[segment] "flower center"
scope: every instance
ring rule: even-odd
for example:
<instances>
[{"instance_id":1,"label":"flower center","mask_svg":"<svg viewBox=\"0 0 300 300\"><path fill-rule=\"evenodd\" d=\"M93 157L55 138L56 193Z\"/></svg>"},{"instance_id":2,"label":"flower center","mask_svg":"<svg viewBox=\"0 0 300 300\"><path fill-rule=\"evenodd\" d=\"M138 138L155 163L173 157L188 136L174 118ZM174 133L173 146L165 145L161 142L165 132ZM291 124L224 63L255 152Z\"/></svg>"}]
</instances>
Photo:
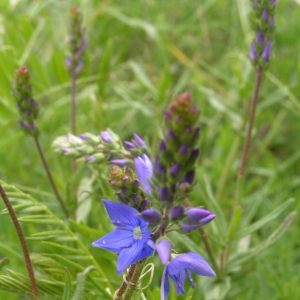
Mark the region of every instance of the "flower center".
<instances>
[{"instance_id":1,"label":"flower center","mask_svg":"<svg viewBox=\"0 0 300 300\"><path fill-rule=\"evenodd\" d=\"M133 230L133 235L135 240L143 238L142 237L142 233L141 228L140 226L136 226Z\"/></svg>"}]
</instances>

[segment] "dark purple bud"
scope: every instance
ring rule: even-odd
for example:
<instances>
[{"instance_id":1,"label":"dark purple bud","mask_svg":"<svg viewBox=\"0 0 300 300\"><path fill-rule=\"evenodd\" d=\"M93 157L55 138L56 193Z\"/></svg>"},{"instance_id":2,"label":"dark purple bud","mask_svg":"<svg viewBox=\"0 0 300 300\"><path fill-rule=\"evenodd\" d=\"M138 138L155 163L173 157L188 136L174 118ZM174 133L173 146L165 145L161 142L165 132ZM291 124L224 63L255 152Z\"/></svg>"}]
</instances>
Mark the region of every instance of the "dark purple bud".
<instances>
[{"instance_id":1,"label":"dark purple bud","mask_svg":"<svg viewBox=\"0 0 300 300\"><path fill-rule=\"evenodd\" d=\"M124 194L126 194L128 190L126 187L122 187L121 189L121 193Z\"/></svg>"},{"instance_id":2,"label":"dark purple bud","mask_svg":"<svg viewBox=\"0 0 300 300\"><path fill-rule=\"evenodd\" d=\"M173 177L177 177L178 173L179 175L180 169L180 165L177 163L176 163L171 167L170 172Z\"/></svg>"},{"instance_id":3,"label":"dark purple bud","mask_svg":"<svg viewBox=\"0 0 300 300\"><path fill-rule=\"evenodd\" d=\"M136 143L137 143L139 147L143 148L147 148L147 145L146 144L141 137L139 137L135 132L134 134L134 139Z\"/></svg>"},{"instance_id":4,"label":"dark purple bud","mask_svg":"<svg viewBox=\"0 0 300 300\"><path fill-rule=\"evenodd\" d=\"M262 15L262 16L267 23L268 21L268 13L266 9L264 9Z\"/></svg>"},{"instance_id":5,"label":"dark purple bud","mask_svg":"<svg viewBox=\"0 0 300 300\"><path fill-rule=\"evenodd\" d=\"M261 30L258 32L257 39L257 43L260 43L262 46L264 43L264 37Z\"/></svg>"},{"instance_id":6,"label":"dark purple bud","mask_svg":"<svg viewBox=\"0 0 300 300\"><path fill-rule=\"evenodd\" d=\"M140 183L139 184L139 180L135 179L134 181L133 179L133 186L135 187L139 187Z\"/></svg>"},{"instance_id":7,"label":"dark purple bud","mask_svg":"<svg viewBox=\"0 0 300 300\"><path fill-rule=\"evenodd\" d=\"M267 62L268 62L270 57L271 45L272 47L271 43L268 43L265 47L263 52L262 54L262 58Z\"/></svg>"},{"instance_id":8,"label":"dark purple bud","mask_svg":"<svg viewBox=\"0 0 300 300\"><path fill-rule=\"evenodd\" d=\"M251 43L250 48L250 56L251 60L255 60L256 58L255 47L254 43Z\"/></svg>"},{"instance_id":9,"label":"dark purple bud","mask_svg":"<svg viewBox=\"0 0 300 300\"><path fill-rule=\"evenodd\" d=\"M29 116L31 115L31 112L28 108L25 112L26 115Z\"/></svg>"},{"instance_id":10,"label":"dark purple bud","mask_svg":"<svg viewBox=\"0 0 300 300\"><path fill-rule=\"evenodd\" d=\"M160 140L159 147L159 151L163 152L166 151L166 145L164 140Z\"/></svg>"},{"instance_id":11,"label":"dark purple bud","mask_svg":"<svg viewBox=\"0 0 300 300\"><path fill-rule=\"evenodd\" d=\"M107 131L102 131L100 134L101 137L103 141L104 142L108 144L111 144L111 140L110 142L111 137L110 133Z\"/></svg>"},{"instance_id":12,"label":"dark purple bud","mask_svg":"<svg viewBox=\"0 0 300 300\"><path fill-rule=\"evenodd\" d=\"M190 163L195 163L200 153L200 149L198 148L194 148L191 152L191 154L189 160Z\"/></svg>"},{"instance_id":13,"label":"dark purple bud","mask_svg":"<svg viewBox=\"0 0 300 300\"><path fill-rule=\"evenodd\" d=\"M193 183L195 179L195 170L190 170L192 171L187 172L183 177L181 181L181 183L186 183L193 184Z\"/></svg>"},{"instance_id":14,"label":"dark purple bud","mask_svg":"<svg viewBox=\"0 0 300 300\"><path fill-rule=\"evenodd\" d=\"M154 209L147 209L143 211L142 211L141 215L143 219L147 222L152 225L157 225L159 224L161 220L161 213Z\"/></svg>"},{"instance_id":15,"label":"dark purple bud","mask_svg":"<svg viewBox=\"0 0 300 300\"><path fill-rule=\"evenodd\" d=\"M173 196L171 192L167 187L164 186L159 189L159 199L162 201L172 201L173 197Z\"/></svg>"},{"instance_id":16,"label":"dark purple bud","mask_svg":"<svg viewBox=\"0 0 300 300\"><path fill-rule=\"evenodd\" d=\"M116 194L120 202L125 202L126 204L127 200L126 202L126 197L120 193L118 193Z\"/></svg>"},{"instance_id":17,"label":"dark purple bud","mask_svg":"<svg viewBox=\"0 0 300 300\"><path fill-rule=\"evenodd\" d=\"M133 194L131 197L131 199L135 202L137 202L139 198L140 197L136 194Z\"/></svg>"},{"instance_id":18,"label":"dark purple bud","mask_svg":"<svg viewBox=\"0 0 300 300\"><path fill-rule=\"evenodd\" d=\"M148 207L149 203L147 198L145 198L145 199L141 201L140 208L141 211L143 211Z\"/></svg>"},{"instance_id":19,"label":"dark purple bud","mask_svg":"<svg viewBox=\"0 0 300 300\"><path fill-rule=\"evenodd\" d=\"M184 207L180 205L173 207L170 213L170 218L173 220L177 220L182 218L184 214Z\"/></svg>"},{"instance_id":20,"label":"dark purple bud","mask_svg":"<svg viewBox=\"0 0 300 300\"><path fill-rule=\"evenodd\" d=\"M123 183L125 184L129 182L130 180L128 176L125 176L122 180Z\"/></svg>"},{"instance_id":21,"label":"dark purple bud","mask_svg":"<svg viewBox=\"0 0 300 300\"><path fill-rule=\"evenodd\" d=\"M155 160L154 169L156 173L157 171L158 175L162 175L166 173L166 168L164 166L160 164L159 158L160 157L156 156Z\"/></svg>"},{"instance_id":22,"label":"dark purple bud","mask_svg":"<svg viewBox=\"0 0 300 300\"><path fill-rule=\"evenodd\" d=\"M22 120L18 120L20 126L23 130L26 126L26 125Z\"/></svg>"},{"instance_id":23,"label":"dark purple bud","mask_svg":"<svg viewBox=\"0 0 300 300\"><path fill-rule=\"evenodd\" d=\"M187 144L186 146L185 144L181 146L179 150L179 153L184 156L186 156L188 153L188 149Z\"/></svg>"},{"instance_id":24,"label":"dark purple bud","mask_svg":"<svg viewBox=\"0 0 300 300\"><path fill-rule=\"evenodd\" d=\"M173 130L168 130L167 133L167 139L170 140L170 141L175 139L176 137Z\"/></svg>"},{"instance_id":25,"label":"dark purple bud","mask_svg":"<svg viewBox=\"0 0 300 300\"><path fill-rule=\"evenodd\" d=\"M164 112L165 120L167 121L171 121L172 119L172 115L170 111L169 110L165 110Z\"/></svg>"},{"instance_id":26,"label":"dark purple bud","mask_svg":"<svg viewBox=\"0 0 300 300\"><path fill-rule=\"evenodd\" d=\"M125 147L126 145L127 150L136 149L137 149L136 145L131 142L127 141L124 141Z\"/></svg>"},{"instance_id":27,"label":"dark purple bud","mask_svg":"<svg viewBox=\"0 0 300 300\"><path fill-rule=\"evenodd\" d=\"M165 238L163 238L158 241L156 245L156 249L162 263L165 265L169 262L171 258L172 244L170 240Z\"/></svg>"},{"instance_id":28,"label":"dark purple bud","mask_svg":"<svg viewBox=\"0 0 300 300\"><path fill-rule=\"evenodd\" d=\"M269 24L271 28L274 24L274 17L272 17Z\"/></svg>"}]
</instances>

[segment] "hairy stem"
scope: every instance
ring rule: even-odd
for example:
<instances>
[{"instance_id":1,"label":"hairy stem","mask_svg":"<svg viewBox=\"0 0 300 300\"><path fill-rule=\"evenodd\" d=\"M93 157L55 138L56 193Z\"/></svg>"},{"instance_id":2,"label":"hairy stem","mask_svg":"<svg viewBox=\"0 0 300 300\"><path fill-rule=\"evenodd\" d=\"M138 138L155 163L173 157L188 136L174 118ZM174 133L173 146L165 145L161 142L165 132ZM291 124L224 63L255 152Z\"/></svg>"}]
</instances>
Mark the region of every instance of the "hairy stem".
<instances>
[{"instance_id":1,"label":"hairy stem","mask_svg":"<svg viewBox=\"0 0 300 300\"><path fill-rule=\"evenodd\" d=\"M75 71L73 71L71 77L71 131L73 135L76 135L76 81L77 77L76 76Z\"/></svg>"},{"instance_id":2,"label":"hairy stem","mask_svg":"<svg viewBox=\"0 0 300 300\"><path fill-rule=\"evenodd\" d=\"M34 136L35 143L39 153L41 159L44 167L46 171L49 181L56 196L58 201L59 201L60 205L66 216L67 217L69 217L69 213L61 196L60 195L52 176L48 165L46 160L42 149L39 141L38 137Z\"/></svg>"},{"instance_id":3,"label":"hairy stem","mask_svg":"<svg viewBox=\"0 0 300 300\"><path fill-rule=\"evenodd\" d=\"M18 235L19 239L22 249L25 261L28 274L33 293L38 299L39 297L39 293L35 278L34 273L31 262L28 249L24 235L21 227L14 210L3 188L1 184L0 185L0 193L3 200L5 204L13 222Z\"/></svg>"},{"instance_id":4,"label":"hairy stem","mask_svg":"<svg viewBox=\"0 0 300 300\"><path fill-rule=\"evenodd\" d=\"M251 137L252 130L255 116L257 102L258 100L259 92L263 76L263 68L260 66L256 71L256 81L252 100L249 121L246 137L244 144L240 166L236 185L235 193L233 199L233 203L231 213L231 217L233 216L236 209L237 204L239 201L240 196L239 193L243 179L248 153L250 145Z\"/></svg>"},{"instance_id":5,"label":"hairy stem","mask_svg":"<svg viewBox=\"0 0 300 300\"><path fill-rule=\"evenodd\" d=\"M114 299L130 300L132 296L134 291L139 289L139 280L144 266L146 262L146 259L143 259L130 266L128 273L125 278L125 279L120 288L116 291Z\"/></svg>"},{"instance_id":6,"label":"hairy stem","mask_svg":"<svg viewBox=\"0 0 300 300\"><path fill-rule=\"evenodd\" d=\"M201 227L198 229L200 233L203 240L206 251L209 257L217 277L219 278L221 277L220 274L219 267L216 259L210 242L207 236L205 229L202 227ZM190 201L186 198L183 203L187 207L192 207L192 205Z\"/></svg>"},{"instance_id":7,"label":"hairy stem","mask_svg":"<svg viewBox=\"0 0 300 300\"><path fill-rule=\"evenodd\" d=\"M250 145L251 136L255 115L257 102L258 100L259 92L263 75L263 70L261 66L257 69L256 74L256 82L253 96L252 100L250 113L249 124L247 129L247 133L243 149L241 162L239 171L238 176L241 177L244 175L244 172L246 164L248 153L248 152Z\"/></svg>"}]
</instances>

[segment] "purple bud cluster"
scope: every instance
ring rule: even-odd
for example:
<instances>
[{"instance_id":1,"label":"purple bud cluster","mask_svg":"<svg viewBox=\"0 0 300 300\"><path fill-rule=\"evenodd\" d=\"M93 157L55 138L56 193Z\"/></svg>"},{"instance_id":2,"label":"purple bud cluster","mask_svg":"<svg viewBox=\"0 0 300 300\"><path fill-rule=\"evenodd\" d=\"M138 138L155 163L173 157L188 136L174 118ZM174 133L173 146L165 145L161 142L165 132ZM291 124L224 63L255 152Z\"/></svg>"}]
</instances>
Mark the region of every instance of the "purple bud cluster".
<instances>
[{"instance_id":1,"label":"purple bud cluster","mask_svg":"<svg viewBox=\"0 0 300 300\"><path fill-rule=\"evenodd\" d=\"M32 97L32 87L30 84L30 72L26 66L23 66L15 71L15 79L13 82L13 89L12 91L15 98L20 117L19 122L21 129L25 131L28 135L37 136L39 132L35 124L35 121L38 116L38 105L36 101Z\"/></svg>"},{"instance_id":2,"label":"purple bud cluster","mask_svg":"<svg viewBox=\"0 0 300 300\"><path fill-rule=\"evenodd\" d=\"M112 189L116 191L116 196L120 202L131 206L135 208L141 212L145 211L145 217L148 221L154 218L152 223L159 223L160 219L156 213L156 211L152 212L151 210L145 210L149 207L149 203L147 198L145 198L140 188L140 182L136 177L133 171L127 166L122 168L116 165L112 165L110 169L109 176L109 183ZM152 216L154 212L155 216L153 218Z\"/></svg>"},{"instance_id":3,"label":"purple bud cluster","mask_svg":"<svg viewBox=\"0 0 300 300\"><path fill-rule=\"evenodd\" d=\"M82 14L79 8L73 6L70 10L70 18L69 31L70 29L69 37L70 55L66 59L66 64L69 71L72 76L77 76L81 71L84 64L83 54L87 47L87 43L85 37L85 29L82 25Z\"/></svg>"},{"instance_id":4,"label":"purple bud cluster","mask_svg":"<svg viewBox=\"0 0 300 300\"><path fill-rule=\"evenodd\" d=\"M174 195L177 189L181 190L183 192L187 192L193 183L195 176L195 165L201 150L197 146L197 144L200 132L200 128L197 124L197 121L200 114L198 107L193 104L193 100L190 93L186 91L186 93L178 95L171 103L165 112L165 130L164 139L161 140L159 144L159 150L155 160L154 168L156 176L159 182L163 184L159 191L159 198L162 202L169 203L175 200ZM185 189L181 189L184 185Z\"/></svg>"},{"instance_id":5,"label":"purple bud cluster","mask_svg":"<svg viewBox=\"0 0 300 300\"><path fill-rule=\"evenodd\" d=\"M253 1L253 10L254 12L251 19L252 23L253 30L255 31L255 40L251 43L250 48L250 57L252 62L256 66L266 67L269 63L271 50L272 46L272 37L275 27L274 21L274 17L276 5L276 0L271 0L267 1L263 0Z\"/></svg>"}]
</instances>

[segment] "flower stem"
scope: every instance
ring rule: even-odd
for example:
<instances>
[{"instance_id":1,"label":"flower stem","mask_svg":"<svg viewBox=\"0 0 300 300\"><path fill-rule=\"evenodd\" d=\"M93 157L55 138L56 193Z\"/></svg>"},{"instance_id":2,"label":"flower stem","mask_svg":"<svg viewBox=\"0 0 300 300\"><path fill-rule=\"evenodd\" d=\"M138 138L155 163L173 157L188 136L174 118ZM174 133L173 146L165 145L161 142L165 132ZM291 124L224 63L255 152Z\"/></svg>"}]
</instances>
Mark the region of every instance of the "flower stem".
<instances>
[{"instance_id":1,"label":"flower stem","mask_svg":"<svg viewBox=\"0 0 300 300\"><path fill-rule=\"evenodd\" d=\"M31 284L33 294L38 298L39 298L39 293L35 278L34 273L31 262L28 249L24 235L21 227L14 210L3 188L1 184L0 185L0 193L3 200L5 204L13 222L18 235L19 239L22 249L30 282Z\"/></svg>"},{"instance_id":2,"label":"flower stem","mask_svg":"<svg viewBox=\"0 0 300 300\"><path fill-rule=\"evenodd\" d=\"M76 135L76 78L77 80L76 75L74 70L73 73L71 76L71 131L73 135Z\"/></svg>"},{"instance_id":3,"label":"flower stem","mask_svg":"<svg viewBox=\"0 0 300 300\"><path fill-rule=\"evenodd\" d=\"M40 144L39 139L37 136L34 136L34 140L39 153L41 159L44 167L46 171L49 181L56 196L58 201L59 201L60 205L66 216L67 217L69 217L69 213L66 207L62 198L59 193L55 183L52 176L48 165L46 160L42 149Z\"/></svg>"},{"instance_id":4,"label":"flower stem","mask_svg":"<svg viewBox=\"0 0 300 300\"><path fill-rule=\"evenodd\" d=\"M249 124L247 130L246 138L244 144L240 166L239 170L238 175L235 192L233 199L233 203L232 208L231 215L232 217L234 213L238 202L239 202L239 190L240 190L243 179L248 153L250 145L251 137L252 130L255 116L257 102L258 100L259 92L263 76L263 69L260 65L256 71L256 81L252 100L249 120Z\"/></svg>"},{"instance_id":5,"label":"flower stem","mask_svg":"<svg viewBox=\"0 0 300 300\"><path fill-rule=\"evenodd\" d=\"M139 289L139 281L141 274L141 273L146 262L146 259L143 259L130 266L128 274L126 275L125 279L120 288L116 291L114 299L117 299L128 300L132 299L132 295L134 291Z\"/></svg>"},{"instance_id":6,"label":"flower stem","mask_svg":"<svg viewBox=\"0 0 300 300\"><path fill-rule=\"evenodd\" d=\"M261 66L257 69L256 74L256 81L255 88L252 100L251 107L249 122L249 127L248 125L247 133L243 149L241 162L239 171L238 176L241 177L244 175L244 172L246 164L251 137L252 130L255 116L257 102L260 88L263 75L263 70Z\"/></svg>"}]
</instances>

